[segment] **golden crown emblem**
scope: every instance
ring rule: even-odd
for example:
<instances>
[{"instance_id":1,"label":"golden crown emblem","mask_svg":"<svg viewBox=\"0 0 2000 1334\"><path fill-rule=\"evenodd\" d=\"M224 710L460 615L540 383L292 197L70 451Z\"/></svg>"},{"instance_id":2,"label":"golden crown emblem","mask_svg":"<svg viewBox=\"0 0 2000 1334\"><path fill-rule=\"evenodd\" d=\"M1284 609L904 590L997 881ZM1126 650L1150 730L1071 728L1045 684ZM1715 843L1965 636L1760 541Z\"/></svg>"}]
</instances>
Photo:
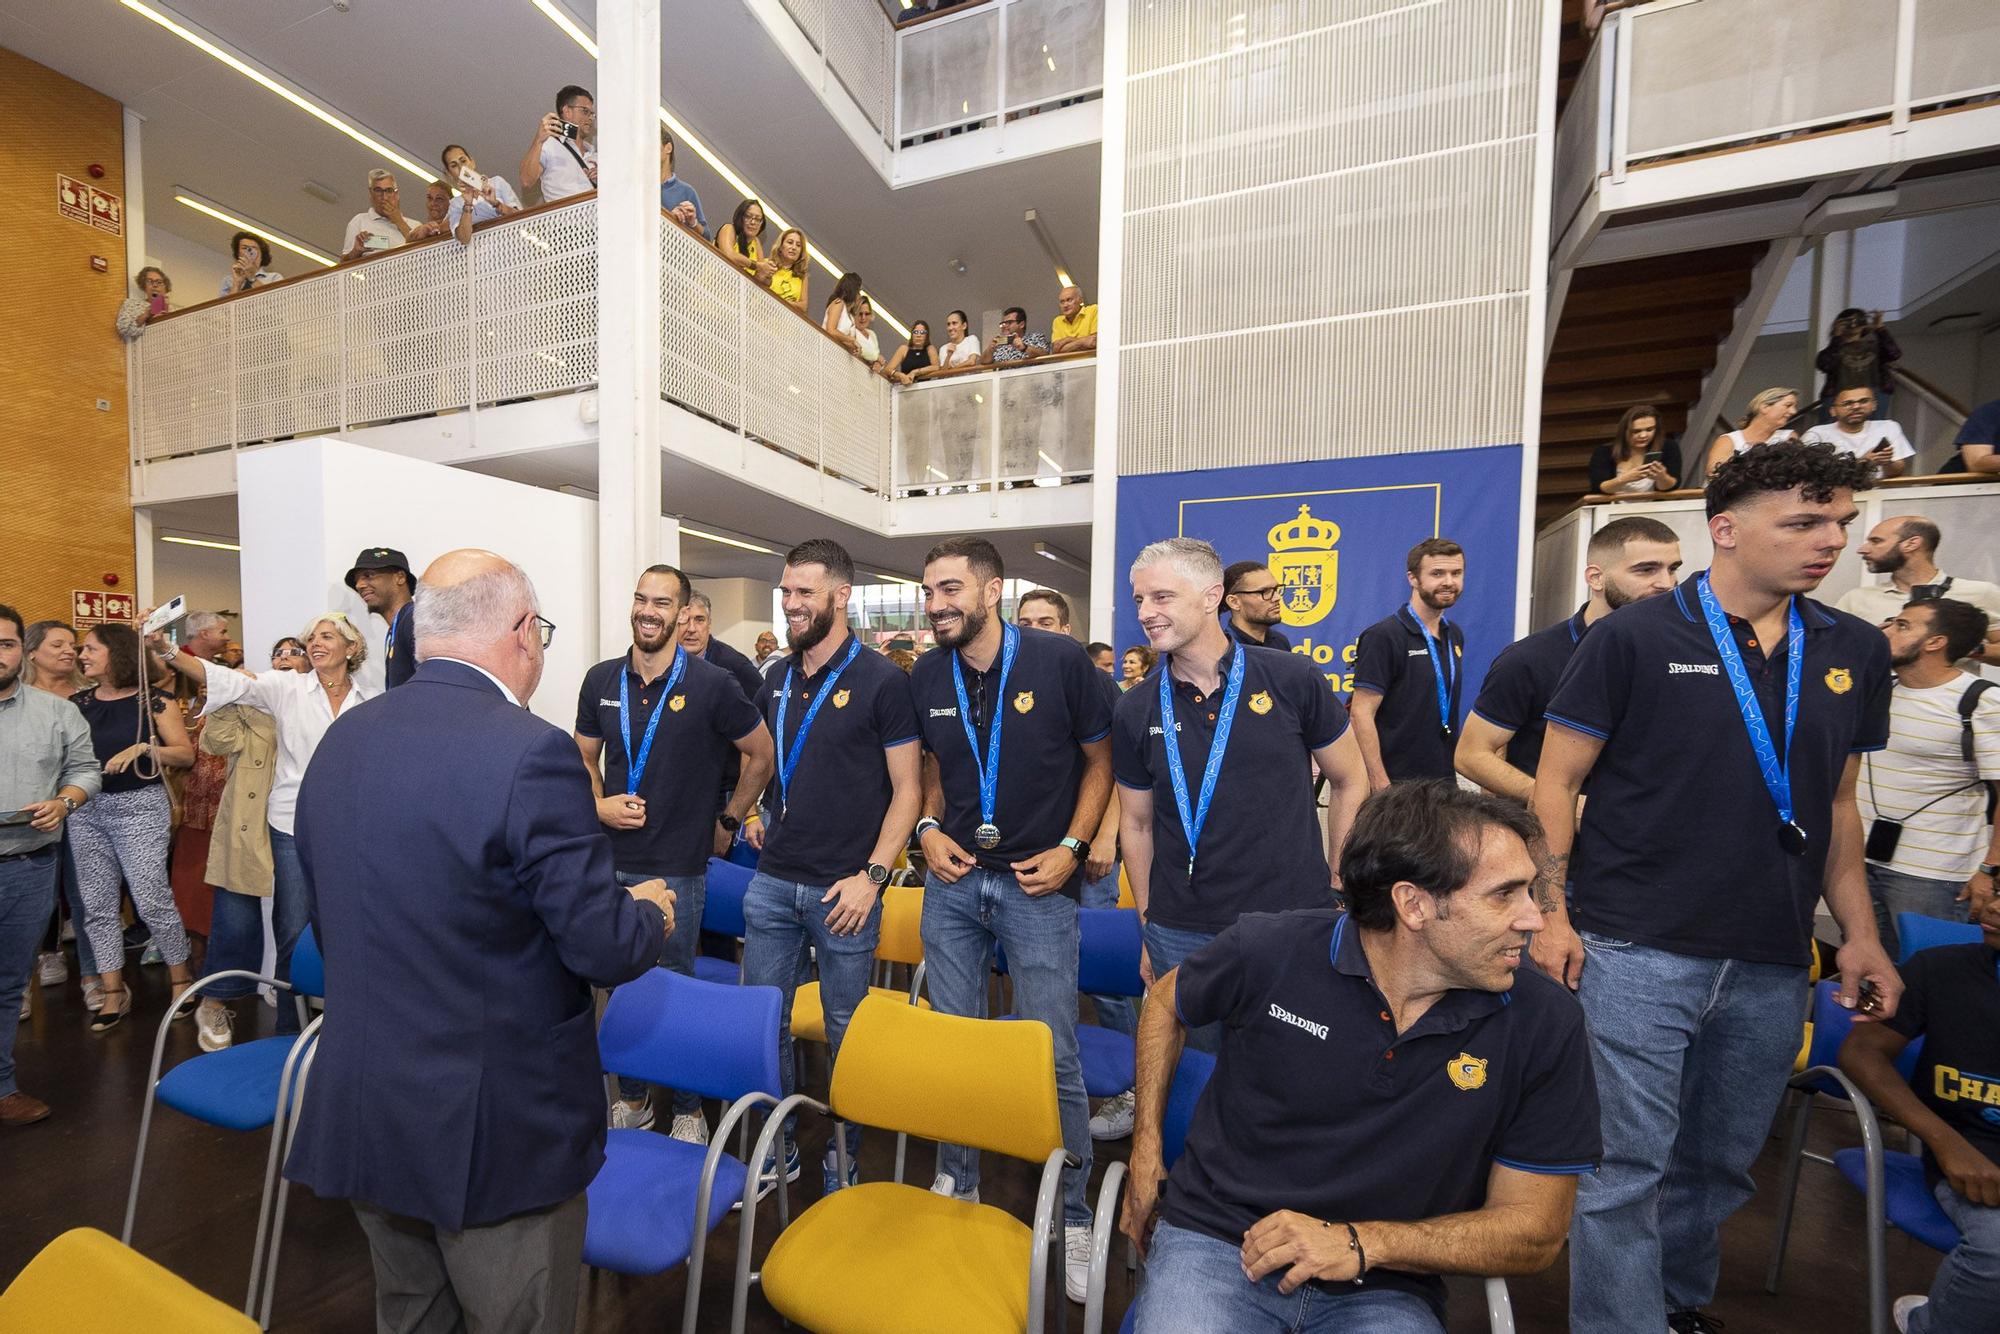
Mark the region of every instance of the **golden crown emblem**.
<instances>
[{"instance_id":1,"label":"golden crown emblem","mask_svg":"<svg viewBox=\"0 0 2000 1334\"><path fill-rule=\"evenodd\" d=\"M1337 524L1311 516L1307 505L1302 504L1295 519L1273 526L1267 533L1272 553L1290 550L1331 550L1339 540L1341 531Z\"/></svg>"}]
</instances>

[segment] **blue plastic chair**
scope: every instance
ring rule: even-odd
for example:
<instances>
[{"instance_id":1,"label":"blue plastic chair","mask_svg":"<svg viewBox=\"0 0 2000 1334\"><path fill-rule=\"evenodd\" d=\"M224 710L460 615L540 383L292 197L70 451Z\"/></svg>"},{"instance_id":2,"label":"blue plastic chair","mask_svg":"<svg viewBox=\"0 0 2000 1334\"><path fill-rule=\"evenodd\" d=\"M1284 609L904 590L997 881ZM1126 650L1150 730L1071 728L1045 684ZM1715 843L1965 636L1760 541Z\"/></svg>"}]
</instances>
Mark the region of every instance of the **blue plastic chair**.
<instances>
[{"instance_id":1,"label":"blue plastic chair","mask_svg":"<svg viewBox=\"0 0 2000 1334\"><path fill-rule=\"evenodd\" d=\"M608 1132L604 1164L588 1188L588 1217L583 1256L586 1264L627 1274L652 1275L685 1263L689 1266L683 1328L691 1334L696 1325L706 1239L745 1194L749 1108L776 1105L781 1095L778 1049L782 994L777 988L706 982L657 968L611 992L597 1037L605 1072L660 1083L731 1103L705 1148L647 1130L615 1129ZM731 1130L742 1127L737 1154L725 1152ZM778 1206L781 1220L788 1220L788 1198L781 1185Z\"/></svg>"},{"instance_id":2,"label":"blue plastic chair","mask_svg":"<svg viewBox=\"0 0 2000 1334\"><path fill-rule=\"evenodd\" d=\"M1137 910L1113 908L1080 908L1079 913L1079 955L1078 990L1085 994L1141 998L1146 988L1140 974L1141 932ZM1133 1037L1093 1024L1078 1023L1076 1032L1086 1094L1096 1098L1116 1096L1132 1088L1135 1076L1135 1046Z\"/></svg>"},{"instance_id":3,"label":"blue plastic chair","mask_svg":"<svg viewBox=\"0 0 2000 1334\"><path fill-rule=\"evenodd\" d=\"M744 913L744 897L755 870L732 860L712 858L707 866L701 932L735 937L740 941L748 933ZM702 980L729 985L740 983L740 965L724 959L698 954L694 962L694 976Z\"/></svg>"},{"instance_id":4,"label":"blue plastic chair","mask_svg":"<svg viewBox=\"0 0 2000 1334\"><path fill-rule=\"evenodd\" d=\"M271 1141L260 1201L244 1314L254 1316L267 1236L271 1236L270 1213L285 1127L296 1100L295 1074L299 1060L311 1049L323 1020L314 1018L300 1034L275 1036L236 1044L218 1052L198 1054L161 1075L165 1045L174 1012L201 988L219 979L244 978L288 992L303 1021L309 1016L303 998L324 996L324 966L310 925L293 950L289 982L243 969L211 973L188 984L174 998L157 1029L121 1240L130 1246L155 1101L205 1123L241 1132L271 1127Z\"/></svg>"},{"instance_id":5,"label":"blue plastic chair","mask_svg":"<svg viewBox=\"0 0 2000 1334\"><path fill-rule=\"evenodd\" d=\"M1895 920L1899 944L1898 964L1905 962L1917 952L1942 945L1976 943L1984 938L1978 924L1957 922L1913 913L1896 913Z\"/></svg>"}]
</instances>

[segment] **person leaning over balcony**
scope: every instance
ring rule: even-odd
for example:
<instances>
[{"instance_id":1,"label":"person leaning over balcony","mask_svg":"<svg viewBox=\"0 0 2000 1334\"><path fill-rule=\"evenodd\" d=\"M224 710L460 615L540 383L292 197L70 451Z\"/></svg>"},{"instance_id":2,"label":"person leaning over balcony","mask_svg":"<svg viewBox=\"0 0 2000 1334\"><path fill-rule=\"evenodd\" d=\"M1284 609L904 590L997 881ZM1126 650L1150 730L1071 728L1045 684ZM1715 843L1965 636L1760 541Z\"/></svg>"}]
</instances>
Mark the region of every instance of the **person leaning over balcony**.
<instances>
[{"instance_id":1,"label":"person leaning over balcony","mask_svg":"<svg viewBox=\"0 0 2000 1334\"><path fill-rule=\"evenodd\" d=\"M1973 474L2000 474L2000 398L1979 406L1968 416L1953 442L1959 452L1960 470Z\"/></svg>"},{"instance_id":2,"label":"person leaning over balcony","mask_svg":"<svg viewBox=\"0 0 2000 1334\"><path fill-rule=\"evenodd\" d=\"M765 228L765 216L760 202L754 198L743 200L735 209L730 220L717 230L714 243L727 259L746 275L761 285L768 285L777 265L763 254L761 243Z\"/></svg>"},{"instance_id":3,"label":"person leaning over balcony","mask_svg":"<svg viewBox=\"0 0 2000 1334\"><path fill-rule=\"evenodd\" d=\"M979 340L970 333L968 318L963 310L955 309L948 313L946 324L947 339L938 348L936 356L936 370L948 370L980 364L981 350Z\"/></svg>"},{"instance_id":4,"label":"person leaning over balcony","mask_svg":"<svg viewBox=\"0 0 2000 1334\"><path fill-rule=\"evenodd\" d=\"M822 327L851 350L859 353L855 340L856 328L853 313L861 295L862 279L857 272L849 272L842 275L829 297L823 313Z\"/></svg>"},{"instance_id":5,"label":"person leaning over balcony","mask_svg":"<svg viewBox=\"0 0 2000 1334\"><path fill-rule=\"evenodd\" d=\"M475 161L463 146L449 143L440 156L449 181L456 183L457 192L451 201L446 216L447 226L462 244L469 244L472 227L476 224L496 220L522 211L520 201L512 186L501 177L480 175Z\"/></svg>"},{"instance_id":6,"label":"person leaning over balcony","mask_svg":"<svg viewBox=\"0 0 2000 1334\"><path fill-rule=\"evenodd\" d=\"M1594 449L1589 462L1589 481L1594 491L1612 495L1670 491L1676 487L1682 466L1678 443L1661 435L1657 408L1649 404L1630 406L1620 418L1615 439ZM1659 455L1649 461L1648 455Z\"/></svg>"},{"instance_id":7,"label":"person leaning over balcony","mask_svg":"<svg viewBox=\"0 0 2000 1334\"><path fill-rule=\"evenodd\" d=\"M173 285L162 270L154 266L147 266L139 271L134 280L139 294L122 302L116 316L116 327L120 336L128 342L136 340L153 320L172 309L167 299Z\"/></svg>"},{"instance_id":8,"label":"person leaning over balcony","mask_svg":"<svg viewBox=\"0 0 2000 1334\"><path fill-rule=\"evenodd\" d=\"M261 285L282 281L283 275L271 269L272 257L268 243L254 233L239 230L231 239L232 266L222 281L219 295L226 296Z\"/></svg>"},{"instance_id":9,"label":"person leaning over balcony","mask_svg":"<svg viewBox=\"0 0 2000 1334\"><path fill-rule=\"evenodd\" d=\"M1000 333L993 338L982 359L988 365L1032 360L1051 351L1047 338L1038 332L1028 332L1026 311L1018 306L1010 306L1003 313Z\"/></svg>"},{"instance_id":10,"label":"person leaning over balcony","mask_svg":"<svg viewBox=\"0 0 2000 1334\"><path fill-rule=\"evenodd\" d=\"M454 193L449 184L441 180L431 182L426 186L425 217L423 221L413 223L406 235L411 242L449 235L451 230L448 217Z\"/></svg>"},{"instance_id":11,"label":"person leaning over balcony","mask_svg":"<svg viewBox=\"0 0 2000 1334\"><path fill-rule=\"evenodd\" d=\"M377 168L367 173L370 208L355 215L348 223L343 241L341 260L354 261L368 254L401 247L407 243L412 226L404 216L400 207L398 184L393 173Z\"/></svg>"},{"instance_id":12,"label":"person leaning over balcony","mask_svg":"<svg viewBox=\"0 0 2000 1334\"><path fill-rule=\"evenodd\" d=\"M936 368L936 351L931 342L930 329L927 321L917 320L912 324L909 339L899 346L890 363L889 379L908 386L923 372Z\"/></svg>"},{"instance_id":13,"label":"person leaning over balcony","mask_svg":"<svg viewBox=\"0 0 2000 1334\"><path fill-rule=\"evenodd\" d=\"M1050 338L1050 348L1054 353L1094 351L1097 344L1097 327L1098 309L1095 304L1085 305L1080 287L1066 285L1059 295L1060 312L1053 322Z\"/></svg>"},{"instance_id":14,"label":"person leaning over balcony","mask_svg":"<svg viewBox=\"0 0 2000 1334\"><path fill-rule=\"evenodd\" d=\"M1717 437L1711 445L1706 456L1704 477L1710 475L1734 454L1740 454L1758 444L1789 441L1797 437L1787 424L1798 413L1798 391L1785 387L1773 387L1761 391L1751 399L1737 429Z\"/></svg>"},{"instance_id":15,"label":"person leaning over balcony","mask_svg":"<svg viewBox=\"0 0 2000 1334\"><path fill-rule=\"evenodd\" d=\"M698 194L693 187L678 178L675 173L676 145L670 133L663 126L660 132L660 207L685 228L706 238L707 224Z\"/></svg>"},{"instance_id":16,"label":"person leaning over balcony","mask_svg":"<svg viewBox=\"0 0 2000 1334\"><path fill-rule=\"evenodd\" d=\"M1878 399L1875 391L1863 385L1840 389L1834 394L1831 404L1832 422L1812 427L1804 436L1805 443L1825 443L1861 458L1875 467L1878 478L1903 477L1915 452L1898 422L1884 418L1876 419Z\"/></svg>"},{"instance_id":17,"label":"person leaning over balcony","mask_svg":"<svg viewBox=\"0 0 2000 1334\"><path fill-rule=\"evenodd\" d=\"M788 228L781 235L772 253L772 258L778 266L771 275L768 283L770 290L803 315L806 309L806 292L809 262L809 247L803 232L796 228Z\"/></svg>"},{"instance_id":18,"label":"person leaning over balcony","mask_svg":"<svg viewBox=\"0 0 2000 1334\"><path fill-rule=\"evenodd\" d=\"M539 185L543 202L553 203L597 188L596 155L594 147L594 99L588 90L576 85L565 85L556 96L556 111L543 117L520 166L522 190L533 190Z\"/></svg>"},{"instance_id":19,"label":"person leaning over balcony","mask_svg":"<svg viewBox=\"0 0 2000 1334\"><path fill-rule=\"evenodd\" d=\"M870 299L864 294L854 304L854 343L856 356L867 364L872 372L889 377L887 366L880 353L878 337L872 329L874 313Z\"/></svg>"}]
</instances>

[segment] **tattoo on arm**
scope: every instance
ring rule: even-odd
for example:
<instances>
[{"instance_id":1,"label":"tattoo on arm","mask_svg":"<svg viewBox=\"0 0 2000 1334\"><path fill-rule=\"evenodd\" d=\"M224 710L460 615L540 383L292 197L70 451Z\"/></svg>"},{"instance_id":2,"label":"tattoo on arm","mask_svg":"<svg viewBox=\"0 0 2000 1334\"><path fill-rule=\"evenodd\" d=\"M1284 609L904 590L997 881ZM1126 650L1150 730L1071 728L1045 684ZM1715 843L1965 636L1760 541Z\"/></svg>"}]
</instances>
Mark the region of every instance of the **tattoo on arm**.
<instances>
[{"instance_id":1,"label":"tattoo on arm","mask_svg":"<svg viewBox=\"0 0 2000 1334\"><path fill-rule=\"evenodd\" d=\"M1545 852L1540 855L1539 872L1535 889L1537 906L1544 915L1552 913L1562 906L1564 889L1567 879L1568 854L1554 854Z\"/></svg>"}]
</instances>

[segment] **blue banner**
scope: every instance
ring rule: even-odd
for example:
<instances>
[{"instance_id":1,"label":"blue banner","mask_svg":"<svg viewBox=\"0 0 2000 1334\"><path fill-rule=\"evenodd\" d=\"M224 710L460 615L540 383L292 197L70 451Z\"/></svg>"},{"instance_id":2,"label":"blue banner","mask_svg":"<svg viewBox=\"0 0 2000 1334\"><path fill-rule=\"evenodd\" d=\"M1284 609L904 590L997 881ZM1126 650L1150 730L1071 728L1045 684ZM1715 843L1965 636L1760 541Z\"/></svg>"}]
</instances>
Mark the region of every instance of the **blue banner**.
<instances>
[{"instance_id":1,"label":"blue banner","mask_svg":"<svg viewBox=\"0 0 2000 1334\"><path fill-rule=\"evenodd\" d=\"M1143 545L1172 536L1200 537L1215 546L1224 564L1253 559L1267 563L1283 589L1283 633L1321 668L1338 694L1350 693L1356 640L1362 630L1410 600L1405 561L1409 548L1431 536L1456 540L1466 551L1466 590L1448 616L1464 629L1466 685L1462 706L1468 710L1491 660L1514 637L1521 449L1508 446L1293 464L1120 477L1118 494L1115 646L1120 650L1146 643L1130 601L1129 565Z\"/></svg>"}]
</instances>

